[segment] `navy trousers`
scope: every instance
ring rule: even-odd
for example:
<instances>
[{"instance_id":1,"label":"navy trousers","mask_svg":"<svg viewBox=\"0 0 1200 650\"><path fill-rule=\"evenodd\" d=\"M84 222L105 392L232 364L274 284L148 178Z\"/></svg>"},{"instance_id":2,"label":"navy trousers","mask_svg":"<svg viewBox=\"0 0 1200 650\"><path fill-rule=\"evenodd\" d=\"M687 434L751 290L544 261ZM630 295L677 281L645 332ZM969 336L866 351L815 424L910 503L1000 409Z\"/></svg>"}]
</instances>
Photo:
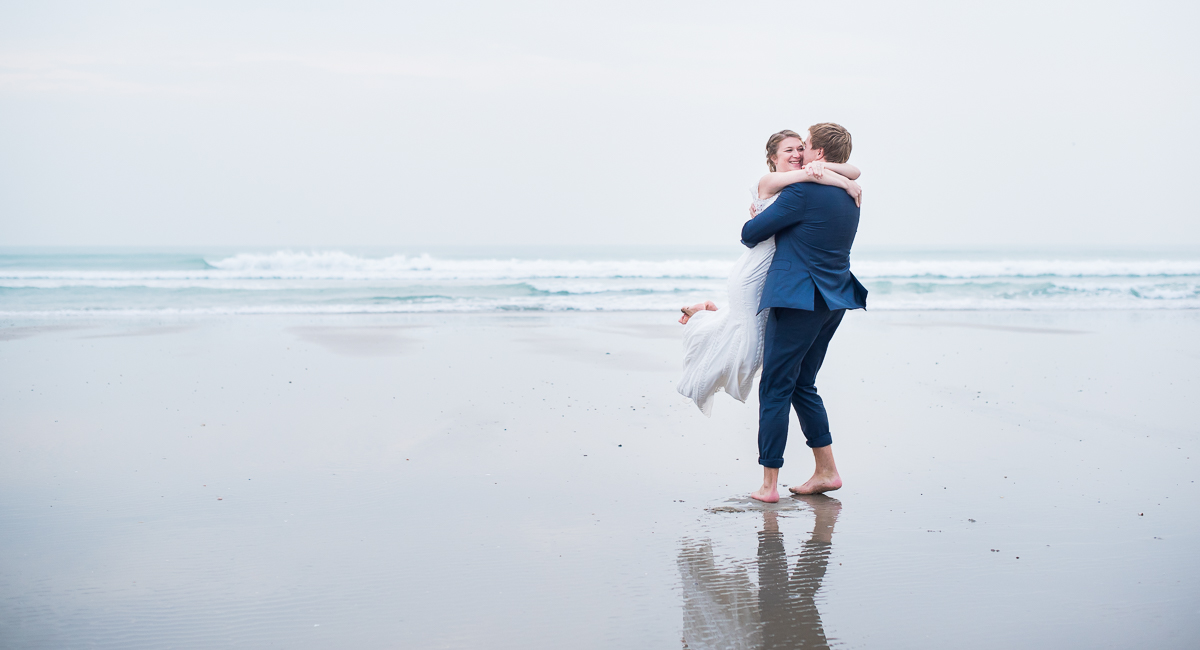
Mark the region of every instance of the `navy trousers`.
<instances>
[{"instance_id":1,"label":"navy trousers","mask_svg":"<svg viewBox=\"0 0 1200 650\"><path fill-rule=\"evenodd\" d=\"M815 449L832 443L826 410L815 386L815 379L824 359L830 341L841 322L845 309L830 310L817 290L814 311L785 308L772 308L767 322L764 347L764 360L760 384L759 463L765 467L778 468L782 466L788 431L789 406L795 409L808 446Z\"/></svg>"}]
</instances>

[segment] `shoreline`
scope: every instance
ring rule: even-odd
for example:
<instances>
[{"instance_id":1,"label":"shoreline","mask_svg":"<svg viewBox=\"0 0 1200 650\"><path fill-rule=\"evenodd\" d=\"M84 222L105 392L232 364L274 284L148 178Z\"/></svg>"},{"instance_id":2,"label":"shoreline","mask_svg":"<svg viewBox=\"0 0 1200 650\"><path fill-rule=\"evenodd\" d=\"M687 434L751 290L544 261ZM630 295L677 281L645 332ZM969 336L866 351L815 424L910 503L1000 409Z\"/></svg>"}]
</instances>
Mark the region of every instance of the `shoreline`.
<instances>
[{"instance_id":1,"label":"shoreline","mask_svg":"<svg viewBox=\"0 0 1200 650\"><path fill-rule=\"evenodd\" d=\"M462 315L467 316L531 316L625 314L676 314L679 309L599 309L591 310L569 308L565 309L505 309L402 311L230 311L226 312L206 311L95 310L31 312L0 312L0 327L12 326L24 321L83 320L92 319L98 322L133 322L140 319L195 319L199 320L252 317L330 317L365 317ZM1079 313L1100 313L1105 314L1134 313L1140 314L1161 313L1200 313L1200 306L1156 307L1088 307L1072 308L1055 306L1043 308L880 308L849 311L874 314L1030 314L1064 315Z\"/></svg>"}]
</instances>

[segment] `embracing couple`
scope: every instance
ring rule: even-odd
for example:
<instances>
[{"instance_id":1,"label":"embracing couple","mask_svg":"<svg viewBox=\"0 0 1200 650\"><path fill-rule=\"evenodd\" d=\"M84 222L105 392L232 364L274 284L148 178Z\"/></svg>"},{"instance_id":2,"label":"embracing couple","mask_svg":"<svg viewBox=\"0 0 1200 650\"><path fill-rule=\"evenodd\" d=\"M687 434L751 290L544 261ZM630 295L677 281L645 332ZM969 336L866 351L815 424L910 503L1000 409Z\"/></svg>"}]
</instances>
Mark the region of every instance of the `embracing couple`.
<instances>
[{"instance_id":1,"label":"embracing couple","mask_svg":"<svg viewBox=\"0 0 1200 650\"><path fill-rule=\"evenodd\" d=\"M865 308L867 291L850 272L849 255L858 227L861 190L855 181L860 171L847 163L851 149L851 136L842 126L830 122L812 126L805 138L792 131L777 132L767 141L766 154L769 171L752 189L751 219L742 227L741 242L750 248L736 263L728 283L729 305L719 310L710 301L684 309L685 339L684 375L677 389L710 415L712 398L722 389L744 403L760 367L759 463L764 469L763 485L750 496L764 502L778 502L778 475L787 439L789 407L794 408L817 465L813 476L801 486L789 488L795 494L815 494L839 489L842 483L834 461L827 413L814 383L829 344L847 309Z\"/></svg>"}]
</instances>

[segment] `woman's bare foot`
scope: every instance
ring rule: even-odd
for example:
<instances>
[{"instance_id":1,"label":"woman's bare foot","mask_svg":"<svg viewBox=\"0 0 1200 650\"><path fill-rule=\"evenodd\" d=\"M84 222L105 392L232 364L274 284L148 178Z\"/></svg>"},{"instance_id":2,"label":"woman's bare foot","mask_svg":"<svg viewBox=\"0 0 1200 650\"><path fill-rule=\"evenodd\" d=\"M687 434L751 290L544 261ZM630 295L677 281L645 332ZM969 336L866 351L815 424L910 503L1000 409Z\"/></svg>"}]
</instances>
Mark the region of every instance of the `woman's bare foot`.
<instances>
[{"instance_id":1,"label":"woman's bare foot","mask_svg":"<svg viewBox=\"0 0 1200 650\"><path fill-rule=\"evenodd\" d=\"M842 487L842 481L835 470L832 474L826 473L816 473L807 482L800 486L795 486L788 488L793 494L802 495L807 495L820 494L831 491L834 491Z\"/></svg>"},{"instance_id":2,"label":"woman's bare foot","mask_svg":"<svg viewBox=\"0 0 1200 650\"><path fill-rule=\"evenodd\" d=\"M682 324L686 324L691 317L696 313L700 311L717 311L717 306L711 301L707 301L688 307L680 308L684 315L680 318L679 322Z\"/></svg>"}]
</instances>

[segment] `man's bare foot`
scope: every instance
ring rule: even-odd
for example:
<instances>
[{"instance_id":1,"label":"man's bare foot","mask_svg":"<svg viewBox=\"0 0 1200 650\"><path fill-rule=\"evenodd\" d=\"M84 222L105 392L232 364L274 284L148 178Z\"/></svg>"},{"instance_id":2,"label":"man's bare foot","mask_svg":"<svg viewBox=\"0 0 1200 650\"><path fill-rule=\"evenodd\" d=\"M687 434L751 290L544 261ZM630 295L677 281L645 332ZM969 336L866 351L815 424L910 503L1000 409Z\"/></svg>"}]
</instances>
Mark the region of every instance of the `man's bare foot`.
<instances>
[{"instance_id":1,"label":"man's bare foot","mask_svg":"<svg viewBox=\"0 0 1200 650\"><path fill-rule=\"evenodd\" d=\"M795 486L788 488L793 494L802 495L806 495L819 494L836 490L842 487L842 481L837 472L816 474L801 486Z\"/></svg>"},{"instance_id":2,"label":"man's bare foot","mask_svg":"<svg viewBox=\"0 0 1200 650\"><path fill-rule=\"evenodd\" d=\"M777 488L773 487L763 486L757 491L751 494L751 498L767 503L777 503L779 499Z\"/></svg>"},{"instance_id":3,"label":"man's bare foot","mask_svg":"<svg viewBox=\"0 0 1200 650\"><path fill-rule=\"evenodd\" d=\"M788 488L793 494L802 495L819 494L836 490L842 487L842 481L838 472L833 455L832 444L821 447L813 448L815 467L814 473L810 479L801 486Z\"/></svg>"},{"instance_id":4,"label":"man's bare foot","mask_svg":"<svg viewBox=\"0 0 1200 650\"><path fill-rule=\"evenodd\" d=\"M696 313L700 311L717 311L718 309L716 305L711 301L707 301L688 307L680 308L684 315L680 318L679 322L682 324L686 324L691 317Z\"/></svg>"},{"instance_id":5,"label":"man's bare foot","mask_svg":"<svg viewBox=\"0 0 1200 650\"><path fill-rule=\"evenodd\" d=\"M753 499L767 503L777 503L779 499L777 487L779 468L775 468L763 467L763 482L760 488L749 496Z\"/></svg>"}]
</instances>

